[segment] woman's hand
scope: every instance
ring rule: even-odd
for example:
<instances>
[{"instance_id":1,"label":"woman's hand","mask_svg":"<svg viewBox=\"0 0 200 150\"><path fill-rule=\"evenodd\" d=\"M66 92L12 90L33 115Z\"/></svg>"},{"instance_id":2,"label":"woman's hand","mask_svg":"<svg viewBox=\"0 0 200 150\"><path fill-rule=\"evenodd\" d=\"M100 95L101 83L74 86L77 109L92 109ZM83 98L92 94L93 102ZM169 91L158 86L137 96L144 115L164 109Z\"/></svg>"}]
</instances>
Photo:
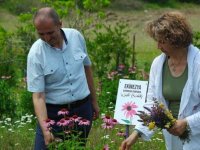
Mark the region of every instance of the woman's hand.
<instances>
[{"instance_id":1,"label":"woman's hand","mask_svg":"<svg viewBox=\"0 0 200 150\"><path fill-rule=\"evenodd\" d=\"M120 150L130 150L131 146L135 143L136 143L137 140L139 136L138 132L134 131L130 136L121 143Z\"/></svg>"},{"instance_id":2,"label":"woman's hand","mask_svg":"<svg viewBox=\"0 0 200 150\"><path fill-rule=\"evenodd\" d=\"M187 127L187 120L185 119L179 119L181 120L177 120L173 126L168 130L169 133L176 136L179 136L183 134Z\"/></svg>"}]
</instances>

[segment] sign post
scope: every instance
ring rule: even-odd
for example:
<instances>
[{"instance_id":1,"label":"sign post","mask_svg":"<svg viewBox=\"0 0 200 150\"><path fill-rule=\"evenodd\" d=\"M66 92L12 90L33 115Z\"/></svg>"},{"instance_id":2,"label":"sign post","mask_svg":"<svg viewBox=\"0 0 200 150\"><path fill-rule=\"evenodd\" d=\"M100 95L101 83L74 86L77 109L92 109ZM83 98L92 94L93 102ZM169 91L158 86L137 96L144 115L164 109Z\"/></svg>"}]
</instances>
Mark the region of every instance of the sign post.
<instances>
[{"instance_id":1,"label":"sign post","mask_svg":"<svg viewBox=\"0 0 200 150\"><path fill-rule=\"evenodd\" d=\"M124 137L128 138L129 136L129 125L126 125L126 134L125 132L126 136Z\"/></svg>"},{"instance_id":2,"label":"sign post","mask_svg":"<svg viewBox=\"0 0 200 150\"><path fill-rule=\"evenodd\" d=\"M140 118L136 115L139 110L143 110L143 106L145 102L146 96L147 91L148 81L133 80L121 79L120 78L119 83L117 97L115 109L114 118L119 122L117 123L126 125L126 139L129 135L129 126L132 125L136 125L137 121Z\"/></svg>"}]
</instances>

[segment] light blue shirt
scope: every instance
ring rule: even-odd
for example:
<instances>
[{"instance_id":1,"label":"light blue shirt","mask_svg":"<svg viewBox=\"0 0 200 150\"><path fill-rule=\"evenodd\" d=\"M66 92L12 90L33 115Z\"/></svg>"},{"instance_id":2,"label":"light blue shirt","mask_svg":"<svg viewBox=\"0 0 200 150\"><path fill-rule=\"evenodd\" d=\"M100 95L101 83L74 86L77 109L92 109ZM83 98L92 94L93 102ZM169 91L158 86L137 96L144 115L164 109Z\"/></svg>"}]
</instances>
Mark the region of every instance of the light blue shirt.
<instances>
[{"instance_id":1,"label":"light blue shirt","mask_svg":"<svg viewBox=\"0 0 200 150\"><path fill-rule=\"evenodd\" d=\"M62 50L59 50L50 46L50 45L39 38L32 46L30 50L28 55L27 68L27 77L28 91L33 92L45 92L46 103L55 104L66 104L78 100L85 98L90 92L88 86L84 68L84 66L88 66L92 64L88 56L85 41L82 35L77 30L69 28L63 28L63 30L67 39L67 43L64 42Z\"/></svg>"}]
</instances>

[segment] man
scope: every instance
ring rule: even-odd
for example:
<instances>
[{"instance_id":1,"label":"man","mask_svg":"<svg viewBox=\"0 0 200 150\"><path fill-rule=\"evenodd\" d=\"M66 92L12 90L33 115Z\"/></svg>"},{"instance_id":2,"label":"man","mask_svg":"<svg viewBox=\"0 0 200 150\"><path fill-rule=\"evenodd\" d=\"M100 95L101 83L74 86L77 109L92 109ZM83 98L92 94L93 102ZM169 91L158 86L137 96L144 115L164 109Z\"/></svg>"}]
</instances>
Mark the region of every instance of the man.
<instances>
[{"instance_id":1,"label":"man","mask_svg":"<svg viewBox=\"0 0 200 150\"><path fill-rule=\"evenodd\" d=\"M28 55L27 70L28 91L33 92L33 102L35 111L38 121L35 143L35 149L45 149L46 145L47 145L54 140L54 135L44 127L44 121L49 118L59 122L57 115L58 111L64 107L70 110L70 115L76 115L82 117L91 121L99 116L99 107L97 103L95 92L91 67L91 62L88 56L84 38L77 30L68 28L61 28L62 23L54 9L47 7L38 10L33 19L33 23L40 38L33 44ZM84 135L88 136L91 126L89 126L86 131L82 129L82 137Z\"/></svg>"}]
</instances>

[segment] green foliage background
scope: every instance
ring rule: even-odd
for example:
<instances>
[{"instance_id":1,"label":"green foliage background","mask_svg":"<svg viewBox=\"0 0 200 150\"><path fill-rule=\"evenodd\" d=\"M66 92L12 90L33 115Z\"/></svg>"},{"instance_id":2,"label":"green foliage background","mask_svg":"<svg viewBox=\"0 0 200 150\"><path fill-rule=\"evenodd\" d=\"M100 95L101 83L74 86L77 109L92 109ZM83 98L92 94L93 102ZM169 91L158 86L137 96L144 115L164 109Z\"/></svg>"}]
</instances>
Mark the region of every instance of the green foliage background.
<instances>
[{"instance_id":1,"label":"green foliage background","mask_svg":"<svg viewBox=\"0 0 200 150\"><path fill-rule=\"evenodd\" d=\"M6 0L8 1L1 0L0 3L2 8L6 9L11 13L17 16L19 24L16 25L16 30L12 31L7 30L0 25L0 69L1 67L0 77L2 89L5 89L5 93L3 90L0 97L2 104L0 107L3 110L7 109L7 114L1 113L1 118L5 115L17 116L24 112L33 112L32 106L31 95L30 93L26 91L26 61L28 52L32 44L37 38L32 22L32 17L37 8L45 6L50 6L55 8L63 20L67 19L67 26L70 27L76 28L83 33L87 43L88 52L92 60L95 77L96 85L102 84L102 93L99 94L100 104L102 108L108 106L110 102L115 103L119 77L111 81L107 80L107 76L110 71L118 71L118 66L122 64L127 67L135 66L137 69L135 74L141 74L141 69L143 73L148 72L150 64L144 65L142 69L137 66L135 47L135 43L130 41L129 36L129 25L125 22L116 22L111 25L106 23L107 16L105 12L108 6L113 3L117 3L116 1L102 0L59 0L55 1L47 0L34 1L28 0ZM194 32L194 44L199 45L199 32ZM111 97L109 98L105 96L105 91L111 91ZM145 79L143 75L140 77L136 76L131 79ZM169 0L164 1L168 3L177 3L177 1ZM14 106L19 108L13 113L12 109ZM151 1L147 1L156 4L157 1ZM15 97L15 99L11 98Z\"/></svg>"},{"instance_id":2,"label":"green foliage background","mask_svg":"<svg viewBox=\"0 0 200 150\"><path fill-rule=\"evenodd\" d=\"M151 57L157 55L156 47L151 51L144 51L140 48L149 49L152 41L149 42L147 38L143 35L142 41L137 41L139 35L137 33L142 31L134 31L134 27L140 26L142 24L131 25L131 29L128 21L116 21L112 24L109 24L109 15L114 15L108 10L117 9L123 6L124 8L122 14L130 8L124 4L127 2L136 9L131 12L134 13L143 14L135 20L141 20L144 25L143 12L147 12L152 9L157 9L160 13L164 7L171 7L179 10L181 4L187 8L189 6L198 8L199 1L190 0L139 0L135 1L127 0L122 1L114 0L58 0L54 1L50 0L0 0L0 9L5 10L17 18L16 22L11 24L12 28L6 28L4 23L0 21L0 120L9 117L15 120L27 113L34 114L31 93L27 92L26 85L26 63L27 55L32 44L37 38L32 22L32 17L37 8L44 6L50 6L55 8L61 17L65 27L69 27L76 28L82 32L86 40L89 55L92 60L98 97L101 110L104 113L112 114L115 104L119 79L122 78L129 79L148 80L148 73L151 62ZM199 47L200 32L195 30L194 35L194 44ZM26 144L26 138L25 138L18 133L15 133L13 137L9 136L13 141L18 141L18 136ZM108 78L108 75L115 70L116 74L112 78ZM6 135L8 130L0 129L2 135ZM136 35L136 41L132 41L131 35ZM126 67L121 71L119 69L119 65L123 65ZM135 71L130 73L129 69L131 67L135 67ZM11 145L9 140L3 140L7 145ZM99 130L96 124L94 133ZM23 134L29 136L27 132L23 130ZM29 143L32 138L28 137L27 139ZM160 147L164 149L162 143ZM111 110L107 110L110 106ZM15 146L11 144L13 149ZM141 145L137 147L141 149ZM11 23L9 22L7 22L6 25ZM31 132L32 137L34 133ZM102 146L99 147L101 150Z\"/></svg>"}]
</instances>

